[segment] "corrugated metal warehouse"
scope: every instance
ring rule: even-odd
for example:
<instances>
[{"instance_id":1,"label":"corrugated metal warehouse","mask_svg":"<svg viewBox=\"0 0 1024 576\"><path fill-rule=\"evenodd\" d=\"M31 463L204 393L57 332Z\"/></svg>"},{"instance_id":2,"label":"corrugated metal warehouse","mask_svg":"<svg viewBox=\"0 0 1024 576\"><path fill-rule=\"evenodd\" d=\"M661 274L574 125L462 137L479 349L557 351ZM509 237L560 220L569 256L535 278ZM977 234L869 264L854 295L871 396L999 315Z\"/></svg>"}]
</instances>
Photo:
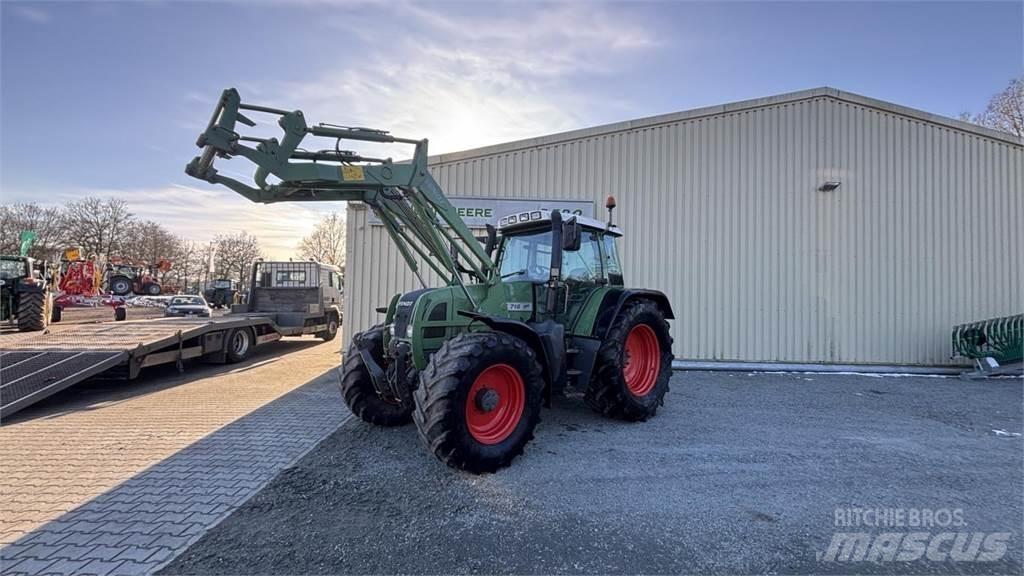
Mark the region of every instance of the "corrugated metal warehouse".
<instances>
[{"instance_id":1,"label":"corrugated metal warehouse","mask_svg":"<svg viewBox=\"0 0 1024 576\"><path fill-rule=\"evenodd\" d=\"M450 197L584 201L595 217L604 218L603 199L611 193L619 200L614 220L626 231L619 244L627 285L660 289L669 295L677 317L673 324L675 357L687 360L807 363L951 365L950 329L954 324L1024 311L1024 198L1024 143L1011 135L834 89L822 88L631 121L433 157L431 171ZM417 284L383 230L363 206L349 206L345 339L380 320L374 308ZM823 191L825 182L840 183L833 191Z\"/></svg>"}]
</instances>

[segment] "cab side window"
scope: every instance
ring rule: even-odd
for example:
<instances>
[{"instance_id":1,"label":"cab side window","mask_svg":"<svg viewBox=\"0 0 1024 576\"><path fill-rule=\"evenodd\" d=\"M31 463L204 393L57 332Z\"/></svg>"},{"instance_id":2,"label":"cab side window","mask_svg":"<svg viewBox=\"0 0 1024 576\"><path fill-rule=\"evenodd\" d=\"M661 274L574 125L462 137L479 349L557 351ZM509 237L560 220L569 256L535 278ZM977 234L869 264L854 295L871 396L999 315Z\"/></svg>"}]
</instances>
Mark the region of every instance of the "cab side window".
<instances>
[{"instance_id":1,"label":"cab side window","mask_svg":"<svg viewBox=\"0 0 1024 576\"><path fill-rule=\"evenodd\" d=\"M564 278L572 281L596 283L603 277L599 236L595 233L585 231L582 236L580 250L572 252L568 251L563 253L563 267L565 271Z\"/></svg>"},{"instance_id":2,"label":"cab side window","mask_svg":"<svg viewBox=\"0 0 1024 576\"><path fill-rule=\"evenodd\" d=\"M615 241L615 237L610 235L605 235L603 245L604 267L606 276L610 284L620 286L624 285L624 279L620 264Z\"/></svg>"}]
</instances>

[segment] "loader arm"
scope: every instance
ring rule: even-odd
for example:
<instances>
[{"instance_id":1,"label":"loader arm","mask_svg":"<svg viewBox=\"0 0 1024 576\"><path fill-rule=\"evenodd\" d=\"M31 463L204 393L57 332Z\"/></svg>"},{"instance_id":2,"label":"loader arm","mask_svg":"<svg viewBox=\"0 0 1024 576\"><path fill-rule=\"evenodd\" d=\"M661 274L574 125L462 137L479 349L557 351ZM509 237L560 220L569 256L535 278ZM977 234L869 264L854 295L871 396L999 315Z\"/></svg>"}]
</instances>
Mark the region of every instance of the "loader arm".
<instances>
[{"instance_id":1,"label":"loader arm","mask_svg":"<svg viewBox=\"0 0 1024 576\"><path fill-rule=\"evenodd\" d=\"M206 129L196 142L203 152L186 166L186 173L196 178L225 186L254 202L267 203L290 201L356 201L366 203L378 217L409 266L425 286L417 258L421 259L450 285L462 286L466 293L463 275L482 283L491 281L494 264L427 169L427 140L400 139L380 130L321 124L308 127L302 111L288 111L242 103L236 89L227 89L223 93ZM341 148L342 140L415 145L414 157L408 162L395 163L389 158L366 157ZM241 136L236 130L237 123L256 126L242 111L249 111L276 115L283 134L282 139ZM228 158L241 155L256 165L252 185L220 174L214 167L216 157ZM308 136L334 139L334 148L315 151L300 149L300 143ZM272 184L267 181L271 175L280 181Z\"/></svg>"}]
</instances>

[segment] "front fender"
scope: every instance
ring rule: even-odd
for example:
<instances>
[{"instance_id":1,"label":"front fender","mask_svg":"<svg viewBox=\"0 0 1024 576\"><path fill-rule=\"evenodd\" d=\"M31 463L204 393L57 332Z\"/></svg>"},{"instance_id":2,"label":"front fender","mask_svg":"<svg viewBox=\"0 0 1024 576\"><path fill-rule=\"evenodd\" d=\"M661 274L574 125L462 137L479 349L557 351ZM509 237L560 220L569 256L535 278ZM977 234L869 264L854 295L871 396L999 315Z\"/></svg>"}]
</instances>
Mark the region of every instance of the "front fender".
<instances>
[{"instance_id":1,"label":"front fender","mask_svg":"<svg viewBox=\"0 0 1024 576\"><path fill-rule=\"evenodd\" d=\"M517 337L525 341L535 353L542 366L542 370L549 390L551 385L558 378L558 374L551 374L554 367L540 336L532 327L523 322L460 310L458 314L483 323L493 330L506 333Z\"/></svg>"}]
</instances>

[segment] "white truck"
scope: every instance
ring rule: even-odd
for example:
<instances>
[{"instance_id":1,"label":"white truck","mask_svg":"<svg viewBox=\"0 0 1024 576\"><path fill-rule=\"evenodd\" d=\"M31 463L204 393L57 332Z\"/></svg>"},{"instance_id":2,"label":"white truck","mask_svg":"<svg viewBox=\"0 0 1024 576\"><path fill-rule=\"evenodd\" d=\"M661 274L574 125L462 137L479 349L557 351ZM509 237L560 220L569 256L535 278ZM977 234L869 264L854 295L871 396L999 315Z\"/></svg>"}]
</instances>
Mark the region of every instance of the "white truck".
<instances>
[{"instance_id":1,"label":"white truck","mask_svg":"<svg viewBox=\"0 0 1024 576\"><path fill-rule=\"evenodd\" d=\"M298 335L313 334L325 340L330 340L334 338L342 321L342 297L341 274L339 267L312 261L258 261L254 264L246 303L232 306L232 313L260 314L270 317L277 326L288 331L287 335Z\"/></svg>"}]
</instances>

